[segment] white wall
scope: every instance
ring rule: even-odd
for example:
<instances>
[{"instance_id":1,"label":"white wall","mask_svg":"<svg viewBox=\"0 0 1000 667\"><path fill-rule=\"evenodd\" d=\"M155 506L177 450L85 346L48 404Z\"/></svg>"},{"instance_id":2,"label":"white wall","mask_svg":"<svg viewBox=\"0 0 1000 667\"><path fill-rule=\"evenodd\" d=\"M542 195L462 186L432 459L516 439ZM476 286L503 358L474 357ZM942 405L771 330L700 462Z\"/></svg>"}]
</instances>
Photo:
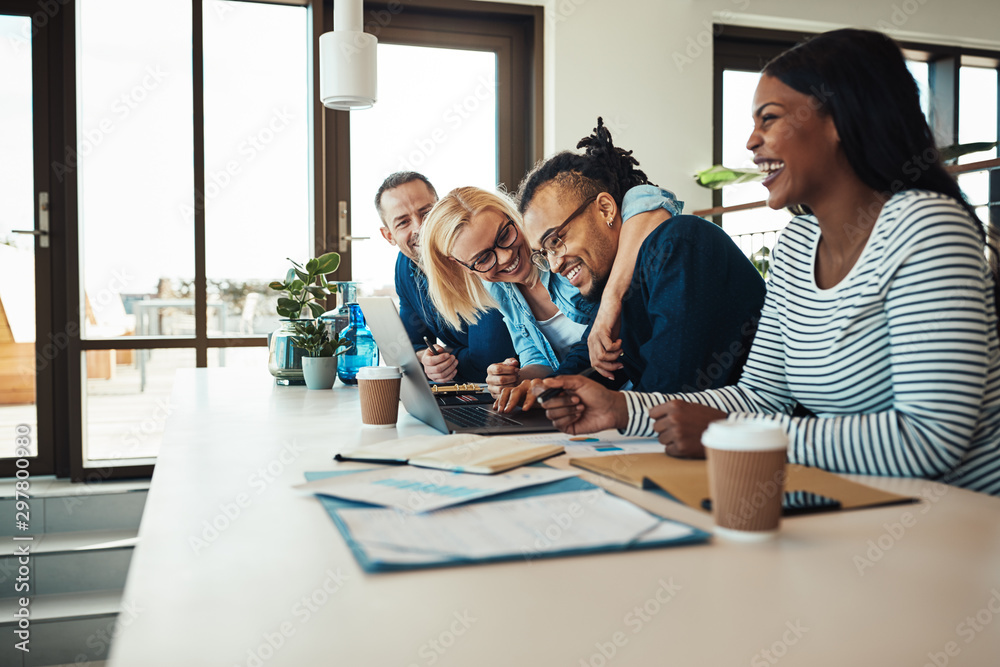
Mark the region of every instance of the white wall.
<instances>
[{"instance_id":1,"label":"white wall","mask_svg":"<svg viewBox=\"0 0 1000 667\"><path fill-rule=\"evenodd\" d=\"M600 114L612 129L616 144L633 151L651 180L674 190L690 210L711 206L710 192L693 184L693 173L712 164L712 62L710 33L713 22L760 27L820 31L847 26L880 29L899 39L1000 49L1000 3L996 0L760 0L506 0L545 7L545 154L574 147L577 140L590 132Z\"/></svg>"}]
</instances>

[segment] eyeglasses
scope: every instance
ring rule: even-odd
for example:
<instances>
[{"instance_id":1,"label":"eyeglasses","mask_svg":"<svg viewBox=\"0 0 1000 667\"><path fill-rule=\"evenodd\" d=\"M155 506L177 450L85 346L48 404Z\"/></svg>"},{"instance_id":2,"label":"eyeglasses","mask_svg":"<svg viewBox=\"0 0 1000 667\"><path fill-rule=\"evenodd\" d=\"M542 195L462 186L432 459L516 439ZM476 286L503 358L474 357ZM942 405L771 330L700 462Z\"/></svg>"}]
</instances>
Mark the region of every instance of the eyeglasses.
<instances>
[{"instance_id":1,"label":"eyeglasses","mask_svg":"<svg viewBox=\"0 0 1000 667\"><path fill-rule=\"evenodd\" d=\"M478 255L471 265L455 259L461 265L475 272L486 273L490 271L497 263L498 259L496 251L498 248L503 249L510 249L518 239L518 230L516 224L507 216L507 223L500 228L492 248L484 251Z\"/></svg>"},{"instance_id":2,"label":"eyeglasses","mask_svg":"<svg viewBox=\"0 0 1000 667\"><path fill-rule=\"evenodd\" d=\"M585 200L563 223L540 240L541 250L534 250L531 254L531 260L535 266L542 270L547 271L551 270L548 257L557 258L561 257L566 253L567 249L561 235L566 226L581 214L592 203L596 200L599 195L593 195Z\"/></svg>"}]
</instances>

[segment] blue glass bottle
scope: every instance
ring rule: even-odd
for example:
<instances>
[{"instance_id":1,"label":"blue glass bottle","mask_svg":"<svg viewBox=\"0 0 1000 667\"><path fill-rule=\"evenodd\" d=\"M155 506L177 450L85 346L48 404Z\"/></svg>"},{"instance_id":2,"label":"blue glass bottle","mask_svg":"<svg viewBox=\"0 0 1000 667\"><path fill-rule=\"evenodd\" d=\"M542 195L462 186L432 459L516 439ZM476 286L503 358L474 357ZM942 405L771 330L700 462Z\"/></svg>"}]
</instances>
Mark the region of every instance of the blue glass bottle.
<instances>
[{"instance_id":1,"label":"blue glass bottle","mask_svg":"<svg viewBox=\"0 0 1000 667\"><path fill-rule=\"evenodd\" d=\"M338 363L338 377L346 384L357 384L356 374L361 367L378 365L379 359L377 347L371 332L366 323L360 306L355 303L348 304L349 312L349 323L340 333L341 337L350 341L350 346L340 355Z\"/></svg>"}]
</instances>

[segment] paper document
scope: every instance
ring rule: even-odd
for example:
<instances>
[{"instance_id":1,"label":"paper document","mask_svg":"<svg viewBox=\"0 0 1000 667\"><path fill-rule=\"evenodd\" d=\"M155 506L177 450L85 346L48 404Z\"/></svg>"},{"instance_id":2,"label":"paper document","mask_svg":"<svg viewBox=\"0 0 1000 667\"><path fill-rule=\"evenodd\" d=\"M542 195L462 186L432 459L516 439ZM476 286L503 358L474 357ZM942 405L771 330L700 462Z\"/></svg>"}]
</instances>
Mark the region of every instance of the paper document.
<instances>
[{"instance_id":1,"label":"paper document","mask_svg":"<svg viewBox=\"0 0 1000 667\"><path fill-rule=\"evenodd\" d=\"M664 453L664 446L655 439L630 436L623 436L616 434L610 438L597 435L579 436L573 436L563 433L549 434L518 435L517 439L527 442L544 443L562 445L569 456L573 458L584 457L610 456L631 454Z\"/></svg>"},{"instance_id":2,"label":"paper document","mask_svg":"<svg viewBox=\"0 0 1000 667\"><path fill-rule=\"evenodd\" d=\"M575 476L574 472L541 467L533 468L521 468L510 472L487 476L405 466L385 468L324 479L299 485L295 488L338 498L399 509L408 512L427 512L516 489L538 485Z\"/></svg>"},{"instance_id":3,"label":"paper document","mask_svg":"<svg viewBox=\"0 0 1000 667\"><path fill-rule=\"evenodd\" d=\"M420 515L404 514L396 510L373 508L343 509L339 514L352 536L373 560L397 563L439 562L442 556L475 560L499 557L522 556L528 559L538 555L676 538L695 534L691 527L660 519L626 501L596 489L541 495L520 499L473 504Z\"/></svg>"}]
</instances>

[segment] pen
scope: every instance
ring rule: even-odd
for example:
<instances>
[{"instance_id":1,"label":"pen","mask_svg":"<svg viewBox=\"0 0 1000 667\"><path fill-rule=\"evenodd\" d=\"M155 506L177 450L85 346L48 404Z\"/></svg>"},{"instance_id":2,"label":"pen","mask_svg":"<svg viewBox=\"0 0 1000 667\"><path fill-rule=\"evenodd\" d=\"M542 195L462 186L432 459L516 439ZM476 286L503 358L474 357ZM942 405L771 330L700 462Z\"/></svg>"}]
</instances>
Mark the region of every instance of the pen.
<instances>
[{"instance_id":1,"label":"pen","mask_svg":"<svg viewBox=\"0 0 1000 667\"><path fill-rule=\"evenodd\" d=\"M441 350L434 345L431 341L427 335L422 338L428 347L432 354L437 355L441 354Z\"/></svg>"},{"instance_id":2,"label":"pen","mask_svg":"<svg viewBox=\"0 0 1000 667\"><path fill-rule=\"evenodd\" d=\"M561 387L555 387L546 390L537 396L537 402L542 403L564 393L564 389ZM597 373L597 370L592 366L584 370L579 375L583 377L589 377Z\"/></svg>"}]
</instances>

